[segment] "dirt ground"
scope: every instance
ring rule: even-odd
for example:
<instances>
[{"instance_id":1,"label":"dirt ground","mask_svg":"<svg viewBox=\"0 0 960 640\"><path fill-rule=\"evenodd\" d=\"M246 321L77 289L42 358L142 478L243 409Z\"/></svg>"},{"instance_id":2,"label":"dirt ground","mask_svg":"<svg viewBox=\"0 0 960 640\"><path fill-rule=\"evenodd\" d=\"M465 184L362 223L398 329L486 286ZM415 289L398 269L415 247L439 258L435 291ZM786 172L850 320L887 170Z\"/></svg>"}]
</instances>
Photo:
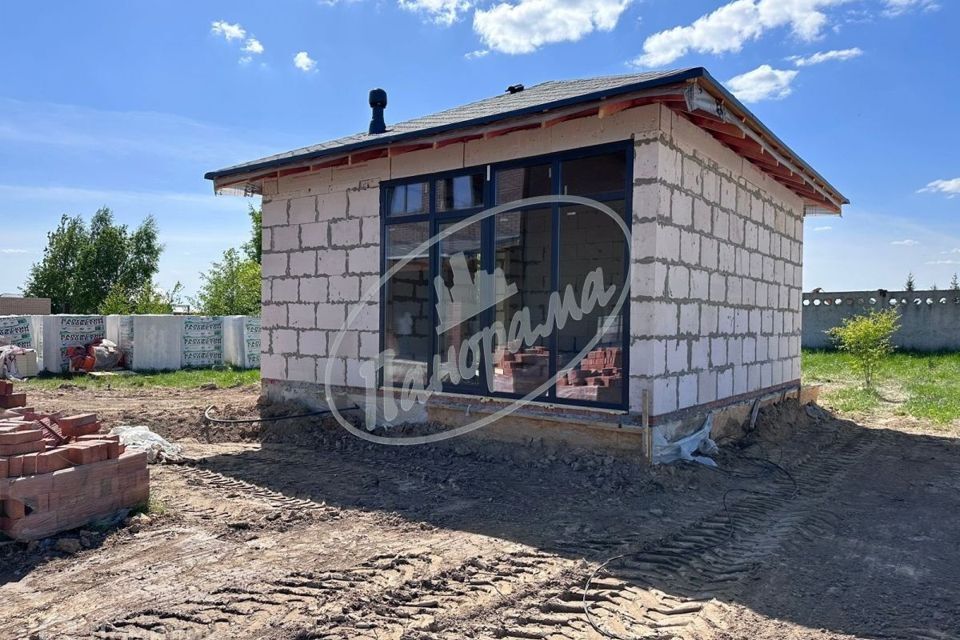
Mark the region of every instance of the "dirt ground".
<instances>
[{"instance_id":1,"label":"dirt ground","mask_svg":"<svg viewBox=\"0 0 960 640\"><path fill-rule=\"evenodd\" d=\"M186 444L190 464L150 468L156 512L128 519L115 528L74 532L41 543L0 545L0 638L207 638L442 639L483 638L571 639L696 638L705 640L878 638L960 640L960 441L952 433L859 424L795 405L763 410L756 431L740 443L723 445L716 470L694 465L648 468L630 460L529 446L508 447L462 439L437 447L382 447L365 443L317 420L204 430L198 416L211 403L227 416L256 415L256 389L88 391L71 388L31 392L31 403L46 410L95 405L108 424L146 424Z\"/></svg>"}]
</instances>

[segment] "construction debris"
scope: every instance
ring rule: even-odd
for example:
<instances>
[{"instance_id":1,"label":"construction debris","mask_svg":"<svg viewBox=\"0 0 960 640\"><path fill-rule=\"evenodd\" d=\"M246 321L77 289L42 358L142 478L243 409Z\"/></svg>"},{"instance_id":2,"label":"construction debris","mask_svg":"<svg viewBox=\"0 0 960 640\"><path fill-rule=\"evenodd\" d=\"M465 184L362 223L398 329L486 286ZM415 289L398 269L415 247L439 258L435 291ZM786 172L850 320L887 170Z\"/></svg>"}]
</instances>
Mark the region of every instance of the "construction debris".
<instances>
[{"instance_id":1,"label":"construction debris","mask_svg":"<svg viewBox=\"0 0 960 640\"><path fill-rule=\"evenodd\" d=\"M94 412L65 416L59 413L44 414L26 406L26 393L13 393L13 384L0 379L0 532L14 539L29 540L46 537L61 531L75 528L109 515L118 510L145 503L150 495L146 453L137 451L126 452L119 436L100 433L101 424Z\"/></svg>"}]
</instances>

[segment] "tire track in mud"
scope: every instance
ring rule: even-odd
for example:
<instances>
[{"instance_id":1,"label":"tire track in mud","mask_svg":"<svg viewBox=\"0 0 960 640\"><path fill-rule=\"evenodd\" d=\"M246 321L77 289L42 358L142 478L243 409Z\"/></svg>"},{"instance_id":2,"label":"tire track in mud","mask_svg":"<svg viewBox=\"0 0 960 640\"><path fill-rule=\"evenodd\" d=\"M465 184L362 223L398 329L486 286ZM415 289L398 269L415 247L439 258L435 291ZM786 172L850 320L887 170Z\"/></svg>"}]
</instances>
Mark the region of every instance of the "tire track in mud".
<instances>
[{"instance_id":1,"label":"tire track in mud","mask_svg":"<svg viewBox=\"0 0 960 640\"><path fill-rule=\"evenodd\" d=\"M778 477L770 494L747 496L659 541L625 538L610 541L609 547L623 554L598 571L585 592L589 570L576 572L548 589L535 589L495 614L496 622L489 622L494 616L447 630L467 636L548 640L592 638L702 638L722 625L723 597L736 593L739 583L760 569L764 561L795 538L827 535L836 529L837 519L823 504L850 467L878 445L882 436L859 434L820 452L813 463L803 465L792 474L797 486ZM596 552L602 540L590 540L587 549ZM584 602L589 603L590 617L584 612Z\"/></svg>"},{"instance_id":2,"label":"tire track in mud","mask_svg":"<svg viewBox=\"0 0 960 640\"><path fill-rule=\"evenodd\" d=\"M402 554L387 554L374 556L351 568L318 572L293 572L281 578L264 583L224 586L203 597L190 599L166 606L144 609L103 625L97 631L94 637L113 640L133 638L178 638L182 639L205 638L218 633L239 635L256 627L267 628L283 622L303 622L309 619L309 610L349 598L362 599L428 573L440 561L437 556L424 551Z\"/></svg>"}]
</instances>

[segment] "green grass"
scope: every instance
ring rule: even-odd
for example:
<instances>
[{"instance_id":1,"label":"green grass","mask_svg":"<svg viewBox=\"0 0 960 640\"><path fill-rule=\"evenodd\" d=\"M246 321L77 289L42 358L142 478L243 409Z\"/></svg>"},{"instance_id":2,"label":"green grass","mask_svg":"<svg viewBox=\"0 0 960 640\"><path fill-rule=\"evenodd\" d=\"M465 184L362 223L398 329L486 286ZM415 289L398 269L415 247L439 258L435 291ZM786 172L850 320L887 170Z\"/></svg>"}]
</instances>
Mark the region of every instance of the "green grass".
<instances>
[{"instance_id":1,"label":"green grass","mask_svg":"<svg viewBox=\"0 0 960 640\"><path fill-rule=\"evenodd\" d=\"M23 382L22 386L27 392L30 388L45 389L55 389L67 384L88 388L182 388L187 389L200 387L211 383L220 388L228 388L259 383L259 370L241 370L243 369L225 368L186 370L170 372L144 373L98 377L81 374L45 375Z\"/></svg>"},{"instance_id":2,"label":"green grass","mask_svg":"<svg viewBox=\"0 0 960 640\"><path fill-rule=\"evenodd\" d=\"M803 378L806 383L822 383L826 385L822 400L843 411L870 412L889 407L895 414L912 416L942 424L960 420L960 353L929 354L897 353L889 357L882 367L874 390L865 389L853 371L848 354L822 351L803 351Z\"/></svg>"}]
</instances>

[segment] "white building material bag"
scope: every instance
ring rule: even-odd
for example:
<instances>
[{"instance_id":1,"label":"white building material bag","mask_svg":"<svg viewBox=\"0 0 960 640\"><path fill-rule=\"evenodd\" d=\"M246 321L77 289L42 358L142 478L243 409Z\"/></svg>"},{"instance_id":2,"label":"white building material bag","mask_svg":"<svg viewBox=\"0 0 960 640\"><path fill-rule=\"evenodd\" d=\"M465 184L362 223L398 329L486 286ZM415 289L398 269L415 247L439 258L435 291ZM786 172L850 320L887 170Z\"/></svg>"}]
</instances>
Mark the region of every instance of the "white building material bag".
<instances>
[{"instance_id":1,"label":"white building material bag","mask_svg":"<svg viewBox=\"0 0 960 640\"><path fill-rule=\"evenodd\" d=\"M44 370L53 373L62 373L68 371L69 363L66 350L70 347L83 347L106 337L106 325L104 315L51 315L43 317L42 326L42 361Z\"/></svg>"}]
</instances>

